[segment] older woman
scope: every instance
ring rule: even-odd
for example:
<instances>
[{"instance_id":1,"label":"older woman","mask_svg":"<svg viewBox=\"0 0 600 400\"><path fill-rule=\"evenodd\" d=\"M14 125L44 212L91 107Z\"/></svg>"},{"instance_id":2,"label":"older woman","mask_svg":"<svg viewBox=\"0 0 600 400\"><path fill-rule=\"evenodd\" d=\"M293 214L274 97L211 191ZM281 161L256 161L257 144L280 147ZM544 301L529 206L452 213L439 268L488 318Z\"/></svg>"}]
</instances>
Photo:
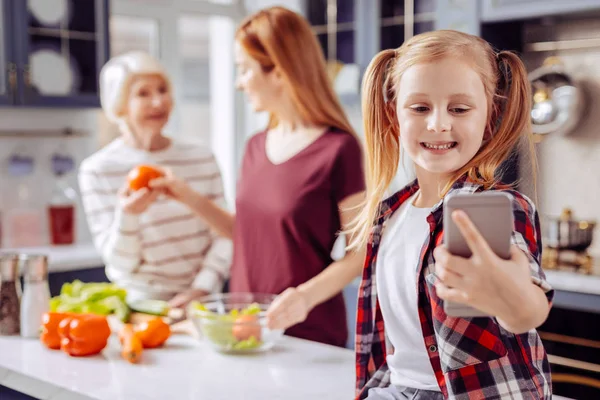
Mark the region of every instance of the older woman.
<instances>
[{"instance_id":1,"label":"older woman","mask_svg":"<svg viewBox=\"0 0 600 400\"><path fill-rule=\"evenodd\" d=\"M169 77L157 60L142 52L131 52L111 59L104 67L100 76L100 89L102 107L108 119L118 125L121 136L85 160L79 169L79 182L88 223L97 249L102 255L106 265L106 274L110 280L127 289L129 302L139 299L153 299L170 300L172 306L182 306L194 298L220 290L229 272L231 253L231 242L213 234L203 220L182 204L163 196L160 190L142 189L133 192L127 188L127 173L137 165L146 164L172 169L197 191L225 206L220 171L211 152L205 147L195 144L179 142L164 135L163 129L169 119L173 106L172 88Z\"/></svg>"}]
</instances>

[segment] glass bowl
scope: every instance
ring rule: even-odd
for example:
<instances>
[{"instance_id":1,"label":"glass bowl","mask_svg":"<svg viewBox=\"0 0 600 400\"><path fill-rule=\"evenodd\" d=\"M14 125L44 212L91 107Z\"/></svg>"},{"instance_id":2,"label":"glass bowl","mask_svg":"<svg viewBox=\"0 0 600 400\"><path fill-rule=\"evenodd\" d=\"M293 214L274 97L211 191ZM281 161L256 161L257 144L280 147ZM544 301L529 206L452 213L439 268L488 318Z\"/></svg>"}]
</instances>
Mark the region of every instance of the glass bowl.
<instances>
[{"instance_id":1,"label":"glass bowl","mask_svg":"<svg viewBox=\"0 0 600 400\"><path fill-rule=\"evenodd\" d=\"M220 352L231 353L253 353L265 351L273 347L283 334L283 330L272 330L267 327L266 320L266 311L277 296L268 294L246 293L221 293L207 296L190 303L187 310L188 317L192 322L194 327L201 339L206 341L214 349Z\"/></svg>"}]
</instances>

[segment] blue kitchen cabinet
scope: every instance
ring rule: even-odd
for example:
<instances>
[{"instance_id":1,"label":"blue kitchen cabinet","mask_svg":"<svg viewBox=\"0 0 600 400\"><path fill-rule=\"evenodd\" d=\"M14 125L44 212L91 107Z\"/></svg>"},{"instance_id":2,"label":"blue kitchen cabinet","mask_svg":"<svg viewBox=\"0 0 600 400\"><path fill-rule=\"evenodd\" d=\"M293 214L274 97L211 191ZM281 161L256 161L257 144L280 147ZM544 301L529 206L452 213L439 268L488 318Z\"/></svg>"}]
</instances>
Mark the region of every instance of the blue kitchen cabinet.
<instances>
[{"instance_id":1,"label":"blue kitchen cabinet","mask_svg":"<svg viewBox=\"0 0 600 400\"><path fill-rule=\"evenodd\" d=\"M360 5L364 0L304 0L303 5L305 16L311 25L320 44L327 62L333 71L340 67L357 64L362 67L360 60L361 51L359 39L366 33L358 24L365 18L359 15L361 9ZM352 85L360 86L358 82L353 82L349 90L339 93L340 102L345 105L355 105L359 103L358 88ZM371 2L372 0L365 0Z\"/></svg>"},{"instance_id":2,"label":"blue kitchen cabinet","mask_svg":"<svg viewBox=\"0 0 600 400\"><path fill-rule=\"evenodd\" d=\"M0 399L5 400L36 400L36 398L23 393L17 391L8 387L1 385L0 386Z\"/></svg>"},{"instance_id":3,"label":"blue kitchen cabinet","mask_svg":"<svg viewBox=\"0 0 600 400\"><path fill-rule=\"evenodd\" d=\"M0 0L0 105L7 105L11 104L15 101L16 77L16 66L13 55L11 20L11 0Z\"/></svg>"},{"instance_id":4,"label":"blue kitchen cabinet","mask_svg":"<svg viewBox=\"0 0 600 400\"><path fill-rule=\"evenodd\" d=\"M380 44L379 42L380 49L385 49L396 48L402 45L407 37L434 30L436 11L438 0L411 0L412 7L404 0L382 0L381 3L379 16Z\"/></svg>"},{"instance_id":5,"label":"blue kitchen cabinet","mask_svg":"<svg viewBox=\"0 0 600 400\"><path fill-rule=\"evenodd\" d=\"M600 399L600 332L597 328L600 324L600 295L556 290L552 308L547 319L537 330L542 340L545 350L548 355L552 377L553 395L571 399Z\"/></svg>"},{"instance_id":6,"label":"blue kitchen cabinet","mask_svg":"<svg viewBox=\"0 0 600 400\"><path fill-rule=\"evenodd\" d=\"M357 36L355 30L355 0L306 0L305 4L306 16L315 31L326 58L329 61L339 61L345 64L351 64L355 62L355 55L356 51L355 46Z\"/></svg>"},{"instance_id":7,"label":"blue kitchen cabinet","mask_svg":"<svg viewBox=\"0 0 600 400\"><path fill-rule=\"evenodd\" d=\"M33 0L0 0L5 3L6 18L12 19L5 29L3 44L13 60L12 84L13 92L3 103L21 107L96 107L100 105L99 98L98 79L100 70L109 57L109 39L108 34L109 0L78 0L52 3Z\"/></svg>"},{"instance_id":8,"label":"blue kitchen cabinet","mask_svg":"<svg viewBox=\"0 0 600 400\"><path fill-rule=\"evenodd\" d=\"M573 13L587 12L596 10L600 10L600 1L596 0L498 0L483 0L481 3L481 20L485 22L504 21L535 18L553 15L561 15Z\"/></svg>"}]
</instances>

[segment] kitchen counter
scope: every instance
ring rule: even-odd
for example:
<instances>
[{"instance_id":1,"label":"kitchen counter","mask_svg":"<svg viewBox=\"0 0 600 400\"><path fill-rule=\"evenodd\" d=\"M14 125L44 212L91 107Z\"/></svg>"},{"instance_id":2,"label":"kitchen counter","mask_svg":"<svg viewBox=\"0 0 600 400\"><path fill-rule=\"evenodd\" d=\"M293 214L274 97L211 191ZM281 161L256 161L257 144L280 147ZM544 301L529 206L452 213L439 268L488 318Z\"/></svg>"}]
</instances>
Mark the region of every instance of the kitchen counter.
<instances>
[{"instance_id":1,"label":"kitchen counter","mask_svg":"<svg viewBox=\"0 0 600 400\"><path fill-rule=\"evenodd\" d=\"M9 252L36 253L47 254L49 258L49 273L69 271L80 270L103 266L104 264L100 255L92 243L83 243L81 244L59 246L48 246L13 249L3 249L3 251Z\"/></svg>"},{"instance_id":2,"label":"kitchen counter","mask_svg":"<svg viewBox=\"0 0 600 400\"><path fill-rule=\"evenodd\" d=\"M551 286L556 290L566 291L596 295L600 295L600 275L587 275L568 271L554 270L549 270L544 270L547 279Z\"/></svg>"},{"instance_id":3,"label":"kitchen counter","mask_svg":"<svg viewBox=\"0 0 600 400\"><path fill-rule=\"evenodd\" d=\"M48 350L37 340L29 340L16 337L0 337L0 384L40 399L65 400L104 399L108 400L183 399L235 399L254 400L335 399L346 400L354 398L354 353L348 350L284 336L279 345L268 352L254 355L226 355L215 352L206 344L187 335L177 334L170 338L165 348L145 350L142 364L131 365L120 357L118 339L113 335L101 355L85 358L73 358L58 350Z\"/></svg>"}]
</instances>

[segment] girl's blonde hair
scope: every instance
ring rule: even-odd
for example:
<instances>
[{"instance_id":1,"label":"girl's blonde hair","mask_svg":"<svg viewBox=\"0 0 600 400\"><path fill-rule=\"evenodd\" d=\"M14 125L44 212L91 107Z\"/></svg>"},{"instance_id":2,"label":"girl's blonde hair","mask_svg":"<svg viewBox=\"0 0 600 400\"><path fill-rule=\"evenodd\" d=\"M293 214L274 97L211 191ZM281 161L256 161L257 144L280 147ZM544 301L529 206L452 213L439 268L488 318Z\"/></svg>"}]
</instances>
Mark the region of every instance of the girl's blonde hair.
<instances>
[{"instance_id":1,"label":"girl's blonde hair","mask_svg":"<svg viewBox=\"0 0 600 400\"><path fill-rule=\"evenodd\" d=\"M277 68L284 78L287 90L303 120L316 125L331 126L350 133L354 132L333 89L332 83L327 73L325 59L320 46L309 24L302 16L288 9L276 6L264 9L250 16L240 24L234 37L248 55L259 62L264 72L269 72ZM268 128L274 128L278 123L276 115L270 114Z\"/></svg>"},{"instance_id":2,"label":"girl's blonde hair","mask_svg":"<svg viewBox=\"0 0 600 400\"><path fill-rule=\"evenodd\" d=\"M532 166L535 166L535 153L532 139L529 112L531 108L531 97L526 68L517 55L508 51L495 52L489 43L478 37L453 30L440 30L414 36L397 49L384 50L377 54L368 67L363 78L362 103L367 159L367 199L351 230L354 240L350 247L362 246L367 242L371 228L376 220L381 216L380 203L398 168L400 153L399 126L396 115L396 95L402 75L408 68L417 64L436 62L447 57L459 57L470 64L479 75L483 83L487 99L488 118L483 143L477 154L465 165L453 173L449 181L440 194L442 198L457 180L464 176L487 189L500 186L498 172L501 165L511 154L522 137L527 139L532 159Z\"/></svg>"},{"instance_id":3,"label":"girl's blonde hair","mask_svg":"<svg viewBox=\"0 0 600 400\"><path fill-rule=\"evenodd\" d=\"M101 106L107 117L113 123L121 124L123 118L123 114L127 101L129 88L134 77L140 75L160 75L164 80L167 85L170 92L172 91L172 84L166 71L160 62L149 54L142 51L132 51L112 58L104 65L100 73L100 78L99 82Z\"/></svg>"}]
</instances>

